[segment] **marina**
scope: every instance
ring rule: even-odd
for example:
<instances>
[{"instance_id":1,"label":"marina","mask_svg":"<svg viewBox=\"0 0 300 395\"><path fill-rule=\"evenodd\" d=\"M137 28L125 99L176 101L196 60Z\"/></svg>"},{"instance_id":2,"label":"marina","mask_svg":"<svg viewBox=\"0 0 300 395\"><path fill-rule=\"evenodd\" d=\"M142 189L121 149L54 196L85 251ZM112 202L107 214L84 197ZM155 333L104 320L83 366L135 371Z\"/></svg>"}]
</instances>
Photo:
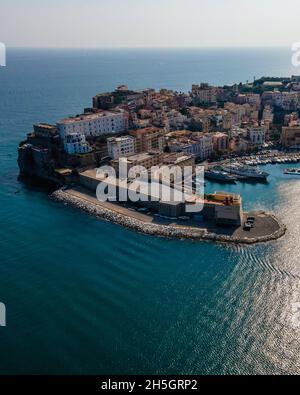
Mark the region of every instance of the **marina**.
<instances>
[{"instance_id":1,"label":"marina","mask_svg":"<svg viewBox=\"0 0 300 395\"><path fill-rule=\"evenodd\" d=\"M254 181L259 182L267 182L269 176L268 172L260 170L260 166L290 164L295 164L300 162L300 153L296 152L289 153L285 153L275 150L277 151L268 151L259 153L254 155L242 156L238 158L232 158L209 164L205 172L205 178L221 184L226 183L233 184L239 181L248 182ZM285 169L283 174L296 175L300 175L300 169Z\"/></svg>"}]
</instances>

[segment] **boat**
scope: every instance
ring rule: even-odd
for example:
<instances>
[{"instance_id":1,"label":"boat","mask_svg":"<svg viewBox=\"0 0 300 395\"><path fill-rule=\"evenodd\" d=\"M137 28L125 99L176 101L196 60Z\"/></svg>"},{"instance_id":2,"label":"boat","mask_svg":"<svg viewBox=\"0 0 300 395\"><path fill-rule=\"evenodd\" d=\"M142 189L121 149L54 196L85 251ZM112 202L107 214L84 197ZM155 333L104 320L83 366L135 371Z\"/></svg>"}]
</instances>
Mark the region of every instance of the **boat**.
<instances>
[{"instance_id":1,"label":"boat","mask_svg":"<svg viewBox=\"0 0 300 395\"><path fill-rule=\"evenodd\" d=\"M244 177L248 179L266 181L269 175L267 172L265 172L261 171L258 167L253 167L242 165L233 165L235 166L223 167L223 170L231 174L240 176Z\"/></svg>"},{"instance_id":2,"label":"boat","mask_svg":"<svg viewBox=\"0 0 300 395\"><path fill-rule=\"evenodd\" d=\"M300 168L294 168L290 169L286 169L284 170L284 174L289 175L296 175L300 176Z\"/></svg>"},{"instance_id":3,"label":"boat","mask_svg":"<svg viewBox=\"0 0 300 395\"><path fill-rule=\"evenodd\" d=\"M204 174L205 178L223 183L234 183L237 181L237 177L232 174L228 174L228 173L224 171L214 170L206 170Z\"/></svg>"}]
</instances>

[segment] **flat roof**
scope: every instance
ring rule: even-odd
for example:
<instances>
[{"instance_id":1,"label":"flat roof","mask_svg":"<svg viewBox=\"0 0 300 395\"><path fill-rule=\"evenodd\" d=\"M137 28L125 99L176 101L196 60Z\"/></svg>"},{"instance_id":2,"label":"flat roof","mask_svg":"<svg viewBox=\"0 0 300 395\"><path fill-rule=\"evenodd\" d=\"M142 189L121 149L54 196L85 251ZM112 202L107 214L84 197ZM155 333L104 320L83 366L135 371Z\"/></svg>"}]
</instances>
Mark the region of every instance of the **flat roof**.
<instances>
[{"instance_id":1,"label":"flat roof","mask_svg":"<svg viewBox=\"0 0 300 395\"><path fill-rule=\"evenodd\" d=\"M107 138L107 141L111 142L115 142L124 141L130 139L130 140L134 140L134 137L129 135L125 135L127 136L113 137Z\"/></svg>"},{"instance_id":2,"label":"flat roof","mask_svg":"<svg viewBox=\"0 0 300 395\"><path fill-rule=\"evenodd\" d=\"M216 193L206 195L203 201L201 196L193 194L186 198L185 203L190 204L199 204L203 203L210 204L217 206L226 206L221 198L230 198L230 197L234 198L234 202L227 207L238 206L241 204L241 199L240 195L227 192L214 192ZM79 175L93 179L99 181L99 183L102 181L101 178L97 178L97 168L89 169L85 171L79 173ZM119 186L119 178L109 177L110 178L105 180L112 185ZM150 186L152 184L146 181L138 180L140 185ZM134 188L132 189L135 191L134 181L128 183L128 189ZM164 202L162 203L173 204L178 204L178 202ZM148 196L151 196L151 192L150 190ZM157 183L156 180L152 182ZM143 193L140 194L143 195Z\"/></svg>"},{"instance_id":3,"label":"flat roof","mask_svg":"<svg viewBox=\"0 0 300 395\"><path fill-rule=\"evenodd\" d=\"M150 126L152 127L148 127L139 129L134 129L127 131L130 132L128 133L136 136L137 135L141 135L150 133L159 132L164 132L164 129L156 127ZM146 120L141 120L144 121L148 121Z\"/></svg>"},{"instance_id":4,"label":"flat roof","mask_svg":"<svg viewBox=\"0 0 300 395\"><path fill-rule=\"evenodd\" d=\"M34 127L39 127L43 128L52 129L56 128L56 126L51 124L45 123L37 123L39 124L35 124Z\"/></svg>"},{"instance_id":5,"label":"flat roof","mask_svg":"<svg viewBox=\"0 0 300 395\"><path fill-rule=\"evenodd\" d=\"M126 158L127 160L132 161L141 161L146 160L155 156L159 154L159 152L146 152L144 153L143 153L132 155Z\"/></svg>"},{"instance_id":6,"label":"flat roof","mask_svg":"<svg viewBox=\"0 0 300 395\"><path fill-rule=\"evenodd\" d=\"M179 163L186 160L194 158L195 157L191 154L177 153L170 153L172 154L168 154L162 159L163 163L175 163L173 164Z\"/></svg>"},{"instance_id":7,"label":"flat roof","mask_svg":"<svg viewBox=\"0 0 300 395\"><path fill-rule=\"evenodd\" d=\"M266 81L262 84L265 86L281 86L284 84L280 81Z\"/></svg>"},{"instance_id":8,"label":"flat roof","mask_svg":"<svg viewBox=\"0 0 300 395\"><path fill-rule=\"evenodd\" d=\"M78 116L70 117L63 119L58 122L58 124L68 124L83 121L89 120L93 120L107 116L122 115L122 114L120 111L119 113L108 111L100 111L102 112L90 113L86 114L82 114Z\"/></svg>"}]
</instances>

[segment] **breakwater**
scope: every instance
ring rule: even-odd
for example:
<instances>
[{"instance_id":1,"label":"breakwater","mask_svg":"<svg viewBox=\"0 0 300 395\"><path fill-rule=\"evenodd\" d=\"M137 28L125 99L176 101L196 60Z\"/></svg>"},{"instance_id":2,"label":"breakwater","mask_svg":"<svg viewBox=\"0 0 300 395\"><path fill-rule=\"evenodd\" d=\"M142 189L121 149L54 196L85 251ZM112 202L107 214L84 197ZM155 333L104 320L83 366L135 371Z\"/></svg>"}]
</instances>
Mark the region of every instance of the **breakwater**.
<instances>
[{"instance_id":1,"label":"breakwater","mask_svg":"<svg viewBox=\"0 0 300 395\"><path fill-rule=\"evenodd\" d=\"M134 217L134 213L130 212L130 216L103 206L100 201L96 203L90 200L88 195L84 198L74 195L67 190L65 191L60 189L50 195L51 198L77 208L97 218L112 222L132 230L152 236L157 236L169 238L187 239L198 240L211 241L223 243L248 244L253 244L275 240L283 236L286 231L286 227L274 215L264 213L265 217L273 220L274 224L272 231L262 235L257 236L255 235L251 236L229 235L211 232L206 229L193 226L188 226L168 224L159 224L143 221Z\"/></svg>"}]
</instances>

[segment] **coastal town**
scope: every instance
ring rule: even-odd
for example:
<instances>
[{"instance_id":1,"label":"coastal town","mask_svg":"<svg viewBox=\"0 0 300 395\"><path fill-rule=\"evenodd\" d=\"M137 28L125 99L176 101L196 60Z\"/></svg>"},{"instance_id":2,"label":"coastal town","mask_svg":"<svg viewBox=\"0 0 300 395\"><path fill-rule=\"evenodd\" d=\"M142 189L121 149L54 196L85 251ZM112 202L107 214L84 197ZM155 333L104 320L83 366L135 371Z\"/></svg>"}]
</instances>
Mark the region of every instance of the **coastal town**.
<instances>
[{"instance_id":1,"label":"coastal town","mask_svg":"<svg viewBox=\"0 0 300 395\"><path fill-rule=\"evenodd\" d=\"M23 178L37 179L64 188L58 193L66 195L66 190L73 191L72 199L91 199L99 183L95 170L105 164L115 169L118 182L120 161L125 160L128 167L142 166L149 171L153 166L182 167L203 164L205 168L205 178L221 184L241 182L267 182L269 174L256 167L261 164L274 163L295 163L300 161L300 76L293 76L289 78L261 78L250 83L219 87L203 83L191 86L191 91L187 93L164 89L157 91L153 89L132 90L126 85L118 86L115 91L97 94L92 100L92 107L84 109L83 113L60 120L55 124L40 123L33 126L33 130L19 146L19 160L20 173ZM261 217L266 216L261 233L258 225L260 218L243 213L241 196L223 192L205 195L203 213L188 217L181 203L161 202L151 205L141 204L137 207L126 207L120 204L110 208L102 205L101 210L116 211L124 218L124 209L129 216L142 221L154 220L170 230L171 223L181 235L183 228L203 230L198 221L204 221L206 231L211 225L215 236L218 226L234 226L240 238L255 240L259 237L276 238L284 233L283 228L274 218L262 213ZM235 231L229 231L230 237L234 238ZM188 222L178 225L179 220ZM196 198L191 204L196 204Z\"/></svg>"}]
</instances>

